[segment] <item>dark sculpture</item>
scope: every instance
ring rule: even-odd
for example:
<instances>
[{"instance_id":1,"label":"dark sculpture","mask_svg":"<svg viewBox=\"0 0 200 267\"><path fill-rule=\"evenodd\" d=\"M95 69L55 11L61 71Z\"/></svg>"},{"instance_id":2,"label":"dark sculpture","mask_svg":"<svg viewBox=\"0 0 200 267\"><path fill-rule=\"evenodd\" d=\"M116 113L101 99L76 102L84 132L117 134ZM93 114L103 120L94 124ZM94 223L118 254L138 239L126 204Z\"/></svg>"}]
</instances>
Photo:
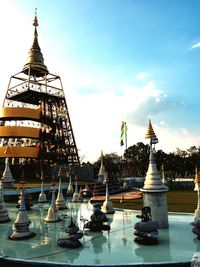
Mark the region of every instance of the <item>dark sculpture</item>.
<instances>
[{"instance_id":1,"label":"dark sculpture","mask_svg":"<svg viewBox=\"0 0 200 267\"><path fill-rule=\"evenodd\" d=\"M81 192L81 194L83 198L91 198L93 195L92 190L88 187L87 183L85 187Z\"/></svg>"},{"instance_id":2,"label":"dark sculpture","mask_svg":"<svg viewBox=\"0 0 200 267\"><path fill-rule=\"evenodd\" d=\"M82 244L79 240L80 239L83 237L83 233L79 232L79 227L74 223L72 218L71 217L71 221L68 227L65 228L65 232L69 234L69 237L60 239L57 242L58 245L62 247L73 248L77 248L83 245Z\"/></svg>"},{"instance_id":3,"label":"dark sculpture","mask_svg":"<svg viewBox=\"0 0 200 267\"><path fill-rule=\"evenodd\" d=\"M103 223L107 221L109 221L108 220L105 214L101 211L101 207L100 203L95 203L97 204L93 204L93 213L90 218L92 220L88 222L84 225L84 228L89 229L92 231L99 231L106 230L110 230L110 226Z\"/></svg>"},{"instance_id":4,"label":"dark sculpture","mask_svg":"<svg viewBox=\"0 0 200 267\"><path fill-rule=\"evenodd\" d=\"M142 208L142 212L141 215L136 215L137 218L141 218L141 222L137 222L134 227L135 230L134 235L136 235L135 242L142 244L149 245L153 245L158 243L158 230L159 225L157 221L151 219L151 208L147 206Z\"/></svg>"},{"instance_id":5,"label":"dark sculpture","mask_svg":"<svg viewBox=\"0 0 200 267\"><path fill-rule=\"evenodd\" d=\"M199 239L200 241L200 217L198 216L197 215L194 219L194 222L191 223L192 227L193 225L192 232L197 235L197 239Z\"/></svg>"}]
</instances>

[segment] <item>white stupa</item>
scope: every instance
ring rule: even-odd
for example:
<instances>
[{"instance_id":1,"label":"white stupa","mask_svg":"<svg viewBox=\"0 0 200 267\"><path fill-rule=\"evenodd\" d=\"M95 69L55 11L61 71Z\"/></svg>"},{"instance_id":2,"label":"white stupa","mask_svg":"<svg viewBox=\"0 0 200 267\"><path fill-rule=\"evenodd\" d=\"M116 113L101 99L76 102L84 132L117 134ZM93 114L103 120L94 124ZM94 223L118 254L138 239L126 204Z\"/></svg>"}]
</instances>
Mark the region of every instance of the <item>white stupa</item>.
<instances>
[{"instance_id":1,"label":"white stupa","mask_svg":"<svg viewBox=\"0 0 200 267\"><path fill-rule=\"evenodd\" d=\"M47 216L43 219L47 222L56 222L61 220L60 216L59 215L58 210L55 204L55 191L53 186L52 193L52 197L51 204L48 210L48 213Z\"/></svg>"},{"instance_id":2,"label":"white stupa","mask_svg":"<svg viewBox=\"0 0 200 267\"><path fill-rule=\"evenodd\" d=\"M75 186L75 190L73 194L72 201L73 202L79 202L80 201L79 196L80 196L78 190L77 180L76 179Z\"/></svg>"},{"instance_id":3,"label":"white stupa","mask_svg":"<svg viewBox=\"0 0 200 267\"><path fill-rule=\"evenodd\" d=\"M105 175L106 189L106 196L105 201L104 201L101 209L102 211L103 212L107 214L114 214L115 212L114 207L113 209L113 204L109 197L108 183L109 181L107 174Z\"/></svg>"},{"instance_id":4,"label":"white stupa","mask_svg":"<svg viewBox=\"0 0 200 267\"><path fill-rule=\"evenodd\" d=\"M5 167L2 178L1 177L2 187L5 188L13 188L14 186L14 181L16 180L14 180L10 169L9 162L9 158L5 158Z\"/></svg>"},{"instance_id":5,"label":"white stupa","mask_svg":"<svg viewBox=\"0 0 200 267\"><path fill-rule=\"evenodd\" d=\"M106 171L103 160L103 151L101 151L101 163L98 175L97 183L100 184L102 184L104 182L105 184L105 182L104 178L105 180Z\"/></svg>"},{"instance_id":6,"label":"white stupa","mask_svg":"<svg viewBox=\"0 0 200 267\"><path fill-rule=\"evenodd\" d=\"M41 191L38 198L38 204L48 203L47 202L47 197L45 192L44 191L44 184L43 179L44 181L44 175L42 170L41 173L41 182L42 180L41 185Z\"/></svg>"},{"instance_id":7,"label":"white stupa","mask_svg":"<svg viewBox=\"0 0 200 267\"><path fill-rule=\"evenodd\" d=\"M62 190L61 185L61 177L59 180L59 184L57 197L55 203L56 208L60 210L63 209L67 209L67 206L64 199Z\"/></svg>"},{"instance_id":8,"label":"white stupa","mask_svg":"<svg viewBox=\"0 0 200 267\"><path fill-rule=\"evenodd\" d=\"M29 230L29 226L31 223L31 221L29 220L25 204L25 200L24 191L22 188L20 205L18 214L13 226L14 230L14 232L10 235L10 239L16 240L19 239L19 240L23 239L27 239L32 237L35 236L35 233L34 233Z\"/></svg>"},{"instance_id":9,"label":"white stupa","mask_svg":"<svg viewBox=\"0 0 200 267\"><path fill-rule=\"evenodd\" d=\"M8 212L6 206L3 195L2 189L2 185L0 182L0 223L9 222L10 220Z\"/></svg>"},{"instance_id":10,"label":"white stupa","mask_svg":"<svg viewBox=\"0 0 200 267\"><path fill-rule=\"evenodd\" d=\"M155 134L150 120L149 121L147 132L145 138L149 138L150 140L150 153L148 170L146 176L143 188L139 190L143 191L143 206L149 206L151 209L152 220L156 220L159 224L159 228L167 228L168 226L168 219L167 200L167 196L168 186L164 185L161 179L156 165L155 158L154 153L155 155L155 150L156 149L151 146L159 142Z\"/></svg>"},{"instance_id":11,"label":"white stupa","mask_svg":"<svg viewBox=\"0 0 200 267\"><path fill-rule=\"evenodd\" d=\"M69 184L68 185L66 194L69 196L73 195L74 191L71 181L71 175L69 179Z\"/></svg>"}]
</instances>

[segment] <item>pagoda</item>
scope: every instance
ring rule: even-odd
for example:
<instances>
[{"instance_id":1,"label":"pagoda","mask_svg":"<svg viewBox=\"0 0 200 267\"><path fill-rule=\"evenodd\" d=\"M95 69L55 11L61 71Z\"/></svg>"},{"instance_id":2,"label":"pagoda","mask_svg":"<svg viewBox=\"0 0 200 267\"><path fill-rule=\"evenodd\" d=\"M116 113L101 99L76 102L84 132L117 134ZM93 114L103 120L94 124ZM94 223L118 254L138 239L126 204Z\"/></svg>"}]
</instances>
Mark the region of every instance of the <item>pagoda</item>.
<instances>
[{"instance_id":1,"label":"pagoda","mask_svg":"<svg viewBox=\"0 0 200 267\"><path fill-rule=\"evenodd\" d=\"M60 165L65 166L65 169L73 174L75 169L80 166L78 152L72 127L61 79L58 75L51 74L44 63L44 59L38 41L38 23L37 14L35 13L33 25L34 27L34 36L32 45L28 54L27 62L23 67L21 71L16 74L11 76L0 114L0 157L4 163L7 157L10 164L12 163L11 170L14 174L19 173L23 162L25 176L30 179L34 176L40 175L41 168L46 176L51 172L51 166L56 165Z\"/></svg>"},{"instance_id":2,"label":"pagoda","mask_svg":"<svg viewBox=\"0 0 200 267\"><path fill-rule=\"evenodd\" d=\"M158 139L153 129L150 119L149 120L147 130L145 137L145 138L150 139L150 147L149 164L145 179L144 186L139 190L143 192L143 207L150 207L151 211L152 220L154 220L158 221L159 227L160 228L166 228L169 226L168 223L168 217L167 200L167 196L168 186L164 185L157 169L155 157L155 144L159 143L158 142Z\"/></svg>"}]
</instances>

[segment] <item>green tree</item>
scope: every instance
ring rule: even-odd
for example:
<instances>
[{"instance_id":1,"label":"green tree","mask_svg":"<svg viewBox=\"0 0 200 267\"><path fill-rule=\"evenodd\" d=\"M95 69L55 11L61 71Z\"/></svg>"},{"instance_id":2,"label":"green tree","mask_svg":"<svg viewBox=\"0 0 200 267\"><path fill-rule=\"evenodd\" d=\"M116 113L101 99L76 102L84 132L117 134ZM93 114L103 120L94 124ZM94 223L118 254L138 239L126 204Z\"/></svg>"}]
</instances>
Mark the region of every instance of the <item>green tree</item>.
<instances>
[{"instance_id":1,"label":"green tree","mask_svg":"<svg viewBox=\"0 0 200 267\"><path fill-rule=\"evenodd\" d=\"M148 167L149 157L149 152L150 146L148 145L143 144L142 142L139 142L135 145L131 146L126 149L124 153L124 157L129 167L129 175L134 176L145 176Z\"/></svg>"}]
</instances>

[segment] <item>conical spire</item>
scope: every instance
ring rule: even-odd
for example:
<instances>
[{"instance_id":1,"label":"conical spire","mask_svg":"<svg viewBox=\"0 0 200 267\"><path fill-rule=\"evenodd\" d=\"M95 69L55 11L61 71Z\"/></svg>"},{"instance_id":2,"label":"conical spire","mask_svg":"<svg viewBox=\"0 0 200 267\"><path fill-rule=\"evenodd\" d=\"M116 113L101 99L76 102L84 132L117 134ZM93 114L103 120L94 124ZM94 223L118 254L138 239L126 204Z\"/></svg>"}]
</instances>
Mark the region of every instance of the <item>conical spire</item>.
<instances>
[{"instance_id":1,"label":"conical spire","mask_svg":"<svg viewBox=\"0 0 200 267\"><path fill-rule=\"evenodd\" d=\"M10 168L9 163L9 159L7 158L5 158L5 168L1 179L2 187L5 188L10 188L14 187L14 184L13 184L15 180L13 178Z\"/></svg>"},{"instance_id":2,"label":"conical spire","mask_svg":"<svg viewBox=\"0 0 200 267\"><path fill-rule=\"evenodd\" d=\"M99 175L105 175L106 172L103 160L103 151L101 151L101 163L99 171Z\"/></svg>"},{"instance_id":3,"label":"conical spire","mask_svg":"<svg viewBox=\"0 0 200 267\"><path fill-rule=\"evenodd\" d=\"M51 204L48 210L48 212L47 216L43 219L47 222L56 222L61 220L60 216L59 215L58 210L55 204L55 192L53 187L52 194Z\"/></svg>"},{"instance_id":4,"label":"conical spire","mask_svg":"<svg viewBox=\"0 0 200 267\"><path fill-rule=\"evenodd\" d=\"M38 41L38 35L37 31L38 23L37 14L35 10L35 16L33 24L34 28L35 26L34 33L34 38L32 46L28 54L27 62L24 66L23 68L23 72L28 75L39 77L42 77L48 74L48 70L46 66L44 65L44 61Z\"/></svg>"},{"instance_id":5,"label":"conical spire","mask_svg":"<svg viewBox=\"0 0 200 267\"><path fill-rule=\"evenodd\" d=\"M156 135L153 129L150 118L149 120L147 130L145 137L147 139L151 139L152 143L154 143L154 144L158 142L157 136Z\"/></svg>"},{"instance_id":6,"label":"conical spire","mask_svg":"<svg viewBox=\"0 0 200 267\"><path fill-rule=\"evenodd\" d=\"M101 163L98 175L98 178L97 183L103 183L106 172L106 171L103 160L103 151L101 151Z\"/></svg>"},{"instance_id":7,"label":"conical spire","mask_svg":"<svg viewBox=\"0 0 200 267\"><path fill-rule=\"evenodd\" d=\"M55 203L56 208L60 210L62 209L66 209L67 207L65 203L64 197L62 192L61 183L61 177L59 180L59 184L57 197Z\"/></svg>"},{"instance_id":8,"label":"conical spire","mask_svg":"<svg viewBox=\"0 0 200 267\"><path fill-rule=\"evenodd\" d=\"M200 177L198 168L196 165L195 172L195 177L194 181L195 185L194 191L198 191L198 184L200 184Z\"/></svg>"}]
</instances>

